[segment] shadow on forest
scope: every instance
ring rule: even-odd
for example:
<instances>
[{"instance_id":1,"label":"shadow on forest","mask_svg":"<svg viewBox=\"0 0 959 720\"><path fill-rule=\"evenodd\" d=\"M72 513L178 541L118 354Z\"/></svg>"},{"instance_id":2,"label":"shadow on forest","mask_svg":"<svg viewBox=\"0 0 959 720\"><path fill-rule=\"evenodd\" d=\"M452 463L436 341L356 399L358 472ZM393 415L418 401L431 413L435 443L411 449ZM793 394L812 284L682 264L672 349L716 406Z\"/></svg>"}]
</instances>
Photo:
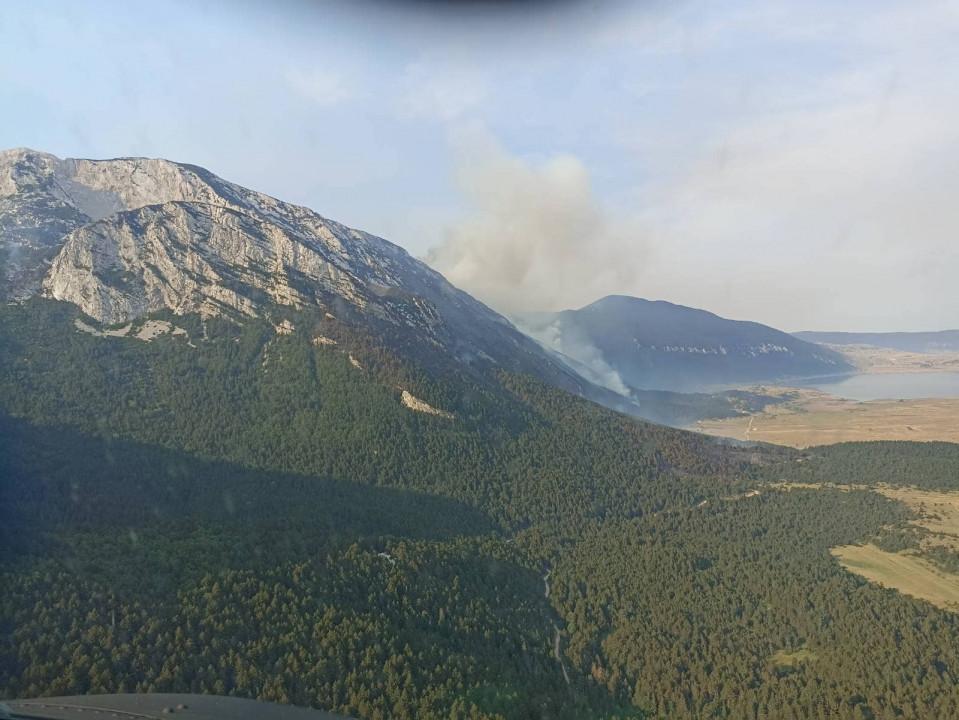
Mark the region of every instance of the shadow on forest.
<instances>
[{"instance_id":1,"label":"shadow on forest","mask_svg":"<svg viewBox=\"0 0 959 720\"><path fill-rule=\"evenodd\" d=\"M152 445L90 436L70 428L37 426L0 414L0 532L12 542L47 532L130 530L209 527L292 536L298 534L314 538L346 540L375 536L396 536L430 539L491 532L497 527L485 514L458 501L414 491L373 486L338 480L256 470L220 461L207 460Z\"/></svg>"}]
</instances>

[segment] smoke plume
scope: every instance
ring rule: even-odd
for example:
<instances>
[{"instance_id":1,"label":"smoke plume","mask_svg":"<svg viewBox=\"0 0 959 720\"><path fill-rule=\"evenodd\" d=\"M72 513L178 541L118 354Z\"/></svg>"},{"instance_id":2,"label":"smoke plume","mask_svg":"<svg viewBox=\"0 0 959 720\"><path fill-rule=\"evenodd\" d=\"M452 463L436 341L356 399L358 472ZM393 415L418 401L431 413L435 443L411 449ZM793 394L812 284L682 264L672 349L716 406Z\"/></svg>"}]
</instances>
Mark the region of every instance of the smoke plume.
<instances>
[{"instance_id":1,"label":"smoke plume","mask_svg":"<svg viewBox=\"0 0 959 720\"><path fill-rule=\"evenodd\" d=\"M570 366L592 382L624 396L631 396L631 390L623 380L619 372L607 362L602 352L586 338L575 332L565 332L560 321L556 320L544 323L534 315L514 318L517 326L524 332L545 347L563 355Z\"/></svg>"},{"instance_id":2,"label":"smoke plume","mask_svg":"<svg viewBox=\"0 0 959 720\"><path fill-rule=\"evenodd\" d=\"M613 222L593 195L588 171L574 155L557 155L541 163L533 163L507 153L487 132L473 128L454 138L457 162L457 184L471 208L464 220L447 229L443 243L428 253L427 260L453 283L506 314L535 310L553 310L582 305L619 289L634 287L640 263L638 235L623 223Z\"/></svg>"}]
</instances>

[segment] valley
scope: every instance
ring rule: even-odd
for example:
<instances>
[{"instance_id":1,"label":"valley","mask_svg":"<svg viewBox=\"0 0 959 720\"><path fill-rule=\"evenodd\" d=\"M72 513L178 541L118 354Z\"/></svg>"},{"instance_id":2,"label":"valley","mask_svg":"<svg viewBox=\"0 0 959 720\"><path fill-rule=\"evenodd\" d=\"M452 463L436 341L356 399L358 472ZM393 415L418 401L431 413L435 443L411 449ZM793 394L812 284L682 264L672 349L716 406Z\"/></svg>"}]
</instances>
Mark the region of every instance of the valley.
<instances>
[{"instance_id":1,"label":"valley","mask_svg":"<svg viewBox=\"0 0 959 720\"><path fill-rule=\"evenodd\" d=\"M742 415L700 419L688 426L703 433L746 441L766 442L800 448L833 443L888 440L959 442L959 356L952 350L919 351L918 341L905 334L907 340L896 339L900 347L847 344L827 345L857 370L855 374L797 380L793 384L752 386L742 389L770 400L762 409L747 410ZM816 334L799 334L807 338Z\"/></svg>"},{"instance_id":2,"label":"valley","mask_svg":"<svg viewBox=\"0 0 959 720\"><path fill-rule=\"evenodd\" d=\"M700 420L690 427L703 433L746 441L765 442L799 448L835 443L886 440L959 442L959 398L859 401L834 396L817 390L800 388L773 388L765 386L760 390L781 401L768 405L760 412L737 417Z\"/></svg>"},{"instance_id":3,"label":"valley","mask_svg":"<svg viewBox=\"0 0 959 720\"><path fill-rule=\"evenodd\" d=\"M865 345L826 345L832 349L840 353L861 373L898 373L929 372L959 372L959 352L951 351L922 352Z\"/></svg>"}]
</instances>

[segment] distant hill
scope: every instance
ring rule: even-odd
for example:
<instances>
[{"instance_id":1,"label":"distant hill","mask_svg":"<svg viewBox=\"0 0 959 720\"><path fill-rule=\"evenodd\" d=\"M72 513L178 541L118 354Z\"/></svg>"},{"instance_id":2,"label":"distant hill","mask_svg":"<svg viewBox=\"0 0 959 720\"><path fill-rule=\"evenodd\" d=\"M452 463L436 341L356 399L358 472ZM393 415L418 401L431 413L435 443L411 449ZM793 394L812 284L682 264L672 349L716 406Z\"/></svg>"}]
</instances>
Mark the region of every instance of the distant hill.
<instances>
[{"instance_id":1,"label":"distant hill","mask_svg":"<svg viewBox=\"0 0 959 720\"><path fill-rule=\"evenodd\" d=\"M729 320L709 312L661 301L652 301L626 296L609 296L583 308L553 313L528 314L515 318L518 325L546 346L571 359L570 365L585 373L592 380L622 391L624 387L688 392L699 391L722 384L766 381L849 372L853 368L840 354L759 323Z\"/></svg>"},{"instance_id":2,"label":"distant hill","mask_svg":"<svg viewBox=\"0 0 959 720\"><path fill-rule=\"evenodd\" d=\"M867 345L904 351L924 353L947 352L959 351L959 330L945 330L930 332L866 332L862 333L844 332L828 332L806 331L794 333L794 336L805 341L833 345Z\"/></svg>"}]
</instances>

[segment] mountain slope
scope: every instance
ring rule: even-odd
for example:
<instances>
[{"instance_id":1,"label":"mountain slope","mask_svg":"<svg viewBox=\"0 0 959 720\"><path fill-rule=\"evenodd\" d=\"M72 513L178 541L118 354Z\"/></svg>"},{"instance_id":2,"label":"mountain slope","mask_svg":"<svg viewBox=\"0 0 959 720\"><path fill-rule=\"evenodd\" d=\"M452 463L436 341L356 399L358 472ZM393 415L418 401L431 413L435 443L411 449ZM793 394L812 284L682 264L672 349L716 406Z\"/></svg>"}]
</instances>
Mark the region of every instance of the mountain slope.
<instances>
[{"instance_id":1,"label":"mountain slope","mask_svg":"<svg viewBox=\"0 0 959 720\"><path fill-rule=\"evenodd\" d=\"M797 338L810 342L832 345L864 345L920 353L955 352L959 351L959 329L929 332L904 332L874 333L801 331L793 334Z\"/></svg>"},{"instance_id":2,"label":"mountain slope","mask_svg":"<svg viewBox=\"0 0 959 720\"><path fill-rule=\"evenodd\" d=\"M0 409L17 419L0 418L0 555L6 592L0 596L1 697L98 692L210 692L311 705L359 718L526 720L601 718L803 717L810 704L843 709L835 717L954 717L959 710L951 668L959 667L959 622L948 612L865 582L841 569L829 548L875 540L876 533L909 531L909 513L885 497L861 490L775 489L782 478L813 466L832 483L914 482L930 456L945 479L958 477L939 447L907 446L892 478L869 445L853 446L845 464L771 448L726 448L701 436L634 421L526 377L508 376L499 388L430 375L341 334L339 345L315 344L303 329L283 334L261 317L239 324L220 318L202 319L169 315L188 335L100 337L74 329L80 311L70 304L35 298L21 305L0 305ZM435 406L455 409L453 420L405 407L398 387L407 385Z\"/></svg>"},{"instance_id":3,"label":"mountain slope","mask_svg":"<svg viewBox=\"0 0 959 720\"><path fill-rule=\"evenodd\" d=\"M740 461L711 439L633 420L561 391L527 375L504 373L487 382L469 374L434 373L330 322L319 330L336 344L316 343L304 328L279 334L270 322L255 317L240 325L221 318L169 317L185 334L164 333L146 342L133 335L99 337L74 327L80 313L69 304L34 298L24 305L0 307L0 409L31 422L73 427L95 435L117 436L256 468L426 491L482 506L502 522L521 524L532 519L587 513L597 504L619 512L634 507L632 484L637 476L666 477L668 468L737 467ZM407 393L448 415L435 415L403 400ZM527 484L526 464L534 463L544 479ZM607 479L602 487L593 487L592 478L600 475Z\"/></svg>"},{"instance_id":4,"label":"mountain slope","mask_svg":"<svg viewBox=\"0 0 959 720\"><path fill-rule=\"evenodd\" d=\"M530 373L573 392L600 399L610 394L594 387L550 357L502 317L447 282L442 276L389 242L323 218L311 211L232 184L199 167L157 159L67 160L29 150L0 152L0 242L7 297L22 299L37 294L75 304L89 317L104 325L126 323L160 311L237 319L282 315L283 310L311 312L370 332L392 347L425 362L460 369L475 366L481 372L500 370Z\"/></svg>"},{"instance_id":5,"label":"mountain slope","mask_svg":"<svg viewBox=\"0 0 959 720\"><path fill-rule=\"evenodd\" d=\"M811 344L759 323L727 320L708 312L660 301L651 301L625 296L609 296L578 310L522 315L515 321L533 337L589 369L588 377L609 387L655 389L687 392L704 390L716 385L774 380L783 378L834 374L850 370L851 366L836 352Z\"/></svg>"},{"instance_id":6,"label":"mountain slope","mask_svg":"<svg viewBox=\"0 0 959 720\"><path fill-rule=\"evenodd\" d=\"M562 623L543 592L543 564L553 536L607 517L639 517L737 491L756 452L728 449L702 436L635 421L523 375L500 373L500 384L477 382L474 376L436 375L341 328L321 329L331 343L316 343L297 315L293 332L278 332L269 320L164 316L185 334L102 336L75 329L81 313L71 304L34 297L23 304L0 306L0 410L15 419L0 422L0 547L8 592L0 602L0 623L19 630L0 639L0 695L177 690L181 687L318 706L355 717L530 718L637 717L612 711L629 697L584 679L581 669L568 688L554 646ZM453 417L423 412L402 402L406 389ZM131 652L113 658L113 619ZM61 610L37 614L44 602Z\"/></svg>"},{"instance_id":7,"label":"mountain slope","mask_svg":"<svg viewBox=\"0 0 959 720\"><path fill-rule=\"evenodd\" d=\"M624 394L587 378L528 338L503 317L448 283L441 275L388 241L341 225L309 210L230 183L199 167L160 159L124 158L109 160L62 159L27 149L0 152L0 295L18 301L37 295L72 303L100 325L120 325L165 312L181 316L273 319L275 326L292 328L290 317L297 313L308 332L324 326L321 342L337 327L348 334L356 332L436 373L470 373L478 380L504 371L527 374L630 415L681 426L701 417L737 415L740 401L726 397Z\"/></svg>"}]
</instances>

